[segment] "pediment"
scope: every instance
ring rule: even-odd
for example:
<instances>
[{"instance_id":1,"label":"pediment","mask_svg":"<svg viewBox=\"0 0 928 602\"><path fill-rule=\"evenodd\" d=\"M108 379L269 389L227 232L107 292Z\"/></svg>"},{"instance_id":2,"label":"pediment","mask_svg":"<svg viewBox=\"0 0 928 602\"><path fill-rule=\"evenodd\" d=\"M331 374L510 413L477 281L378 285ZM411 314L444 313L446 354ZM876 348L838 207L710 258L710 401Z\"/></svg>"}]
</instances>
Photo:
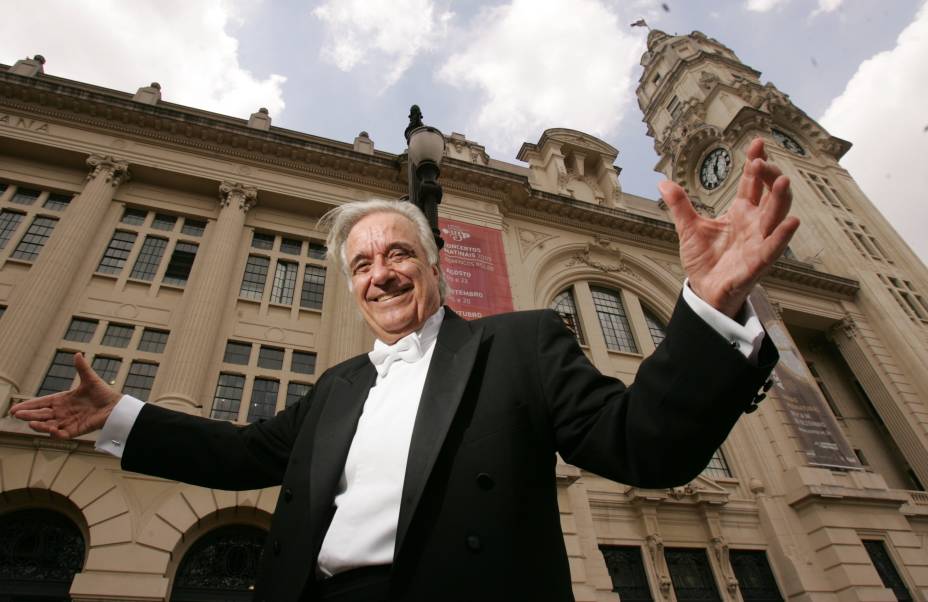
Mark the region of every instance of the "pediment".
<instances>
[{"instance_id":1,"label":"pediment","mask_svg":"<svg viewBox=\"0 0 928 602\"><path fill-rule=\"evenodd\" d=\"M543 132L538 142L534 144L530 143L524 143L517 156L518 160L529 161L528 155L541 150L550 142L560 143L567 150L571 149L596 153L608 158L610 162L616 159L619 151L607 143L589 134L576 130L565 128L551 128Z\"/></svg>"}]
</instances>

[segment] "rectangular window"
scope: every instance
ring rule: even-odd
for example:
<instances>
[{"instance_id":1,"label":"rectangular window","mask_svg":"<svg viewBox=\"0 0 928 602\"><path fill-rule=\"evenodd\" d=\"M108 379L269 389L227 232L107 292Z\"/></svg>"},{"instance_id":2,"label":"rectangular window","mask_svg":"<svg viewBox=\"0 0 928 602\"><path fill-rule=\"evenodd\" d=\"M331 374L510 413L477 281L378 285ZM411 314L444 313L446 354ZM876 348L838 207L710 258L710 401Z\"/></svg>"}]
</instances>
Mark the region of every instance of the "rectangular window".
<instances>
[{"instance_id":1,"label":"rectangular window","mask_svg":"<svg viewBox=\"0 0 928 602\"><path fill-rule=\"evenodd\" d=\"M123 388L123 392L143 401L147 401L149 395L158 369L158 364L137 361L133 361L131 365Z\"/></svg>"},{"instance_id":2,"label":"rectangular window","mask_svg":"<svg viewBox=\"0 0 928 602\"><path fill-rule=\"evenodd\" d=\"M32 205L37 199L41 191L18 187L11 200L11 202L22 205Z\"/></svg>"},{"instance_id":3,"label":"rectangular window","mask_svg":"<svg viewBox=\"0 0 928 602\"><path fill-rule=\"evenodd\" d=\"M574 333L580 345L584 345L585 341L580 323L572 288L568 288L557 295L554 299L550 307L556 312L569 330Z\"/></svg>"},{"instance_id":4,"label":"rectangular window","mask_svg":"<svg viewBox=\"0 0 928 602\"><path fill-rule=\"evenodd\" d=\"M229 340L226 345L223 362L227 363L245 365L249 363L252 344Z\"/></svg>"},{"instance_id":5,"label":"rectangular window","mask_svg":"<svg viewBox=\"0 0 928 602\"><path fill-rule=\"evenodd\" d=\"M300 303L302 308L317 309L321 309L323 303L326 275L326 268L307 264L305 267Z\"/></svg>"},{"instance_id":6,"label":"rectangular window","mask_svg":"<svg viewBox=\"0 0 928 602\"><path fill-rule=\"evenodd\" d=\"M885 587L893 591L898 602L911 602L913 598L909 590L898 571L889 554L883 541L879 540L863 540L863 544L871 560Z\"/></svg>"},{"instance_id":7,"label":"rectangular window","mask_svg":"<svg viewBox=\"0 0 928 602\"><path fill-rule=\"evenodd\" d=\"M121 219L121 223L132 225L143 225L147 215L146 211L130 208L126 208Z\"/></svg>"},{"instance_id":8,"label":"rectangular window","mask_svg":"<svg viewBox=\"0 0 928 602\"><path fill-rule=\"evenodd\" d=\"M24 215L20 213L4 210L0 212L0 251L4 248L13 235L16 229L23 219Z\"/></svg>"},{"instance_id":9,"label":"rectangular window","mask_svg":"<svg viewBox=\"0 0 928 602\"><path fill-rule=\"evenodd\" d=\"M327 250L324 244L314 242L310 242L308 248L308 256L312 259L321 260L325 260Z\"/></svg>"},{"instance_id":10,"label":"rectangular window","mask_svg":"<svg viewBox=\"0 0 928 602\"><path fill-rule=\"evenodd\" d=\"M298 267L297 263L292 262L278 261L274 278L271 295L270 302L287 305L292 303Z\"/></svg>"},{"instance_id":11,"label":"rectangular window","mask_svg":"<svg viewBox=\"0 0 928 602\"><path fill-rule=\"evenodd\" d=\"M613 591L618 593L622 602L652 602L651 592L644 565L640 546L599 546L604 557L613 585Z\"/></svg>"},{"instance_id":12,"label":"rectangular window","mask_svg":"<svg viewBox=\"0 0 928 602\"><path fill-rule=\"evenodd\" d=\"M140 351L155 353L160 353L164 350L169 335L169 331L157 330L158 329L144 328L138 347Z\"/></svg>"},{"instance_id":13,"label":"rectangular window","mask_svg":"<svg viewBox=\"0 0 928 602\"><path fill-rule=\"evenodd\" d=\"M634 339L624 306L619 292L607 289L591 287L591 292L606 343L608 349L632 353L637 353L638 349Z\"/></svg>"},{"instance_id":14,"label":"rectangular window","mask_svg":"<svg viewBox=\"0 0 928 602\"><path fill-rule=\"evenodd\" d=\"M316 353L293 351L291 365L291 371L306 374L313 374L315 370L316 360Z\"/></svg>"},{"instance_id":15,"label":"rectangular window","mask_svg":"<svg viewBox=\"0 0 928 602\"><path fill-rule=\"evenodd\" d=\"M234 421L238 419L240 405L244 387L245 377L240 375L234 374L220 373L211 411L211 418L217 419Z\"/></svg>"},{"instance_id":16,"label":"rectangular window","mask_svg":"<svg viewBox=\"0 0 928 602\"><path fill-rule=\"evenodd\" d=\"M41 216L36 216L23 237L10 257L28 261L32 261L36 259L39 253L50 236L56 224L57 219Z\"/></svg>"},{"instance_id":17,"label":"rectangular window","mask_svg":"<svg viewBox=\"0 0 928 602\"><path fill-rule=\"evenodd\" d=\"M173 251L164 275L163 282L170 285L183 286L187 283L198 248L197 244L179 241L178 240Z\"/></svg>"},{"instance_id":18,"label":"rectangular window","mask_svg":"<svg viewBox=\"0 0 928 602\"><path fill-rule=\"evenodd\" d=\"M256 378L253 385L252 394L247 419L248 422L253 422L274 417L275 412L279 387L279 381L268 379Z\"/></svg>"},{"instance_id":19,"label":"rectangular window","mask_svg":"<svg viewBox=\"0 0 928 602\"><path fill-rule=\"evenodd\" d=\"M72 318L64 338L66 340L78 342L89 342L93 337L98 325L98 320L78 318Z\"/></svg>"},{"instance_id":20,"label":"rectangular window","mask_svg":"<svg viewBox=\"0 0 928 602\"><path fill-rule=\"evenodd\" d=\"M288 407L296 403L303 397L309 393L312 389L312 384L294 382L290 382L288 385L285 403L285 407Z\"/></svg>"},{"instance_id":21,"label":"rectangular window","mask_svg":"<svg viewBox=\"0 0 928 602\"><path fill-rule=\"evenodd\" d=\"M269 259L266 257L250 255L247 262L240 290L240 297L255 300L261 300L265 285L269 268Z\"/></svg>"},{"instance_id":22,"label":"rectangular window","mask_svg":"<svg viewBox=\"0 0 928 602\"><path fill-rule=\"evenodd\" d=\"M176 216L157 213L154 218L151 225L152 228L161 230L172 231L175 225L177 220Z\"/></svg>"},{"instance_id":23,"label":"rectangular window","mask_svg":"<svg viewBox=\"0 0 928 602\"><path fill-rule=\"evenodd\" d=\"M664 327L660 320L651 312L647 309L643 307L643 311L646 323L653 342L655 346L659 346L664 339L666 335Z\"/></svg>"},{"instance_id":24,"label":"rectangular window","mask_svg":"<svg viewBox=\"0 0 928 602\"><path fill-rule=\"evenodd\" d=\"M44 208L56 211L62 211L68 207L73 197L72 195L67 195L55 193L50 193L43 206Z\"/></svg>"},{"instance_id":25,"label":"rectangular window","mask_svg":"<svg viewBox=\"0 0 928 602\"><path fill-rule=\"evenodd\" d=\"M71 386L76 372L74 365L73 353L66 351L56 351L51 365L36 395L38 397L54 393L68 390Z\"/></svg>"},{"instance_id":26,"label":"rectangular window","mask_svg":"<svg viewBox=\"0 0 928 602\"><path fill-rule=\"evenodd\" d=\"M256 232L254 232L251 247L258 249L262 249L269 250L273 248L274 240L275 237L273 235Z\"/></svg>"},{"instance_id":27,"label":"rectangular window","mask_svg":"<svg viewBox=\"0 0 928 602\"><path fill-rule=\"evenodd\" d=\"M764 551L758 550L730 550L730 563L735 574L742 597L745 602L782 602L782 598Z\"/></svg>"},{"instance_id":28,"label":"rectangular window","mask_svg":"<svg viewBox=\"0 0 928 602\"><path fill-rule=\"evenodd\" d=\"M718 448L711 458L707 466L702 473L704 475L710 478L716 479L719 478L731 478L733 475L721 448Z\"/></svg>"},{"instance_id":29,"label":"rectangular window","mask_svg":"<svg viewBox=\"0 0 928 602\"><path fill-rule=\"evenodd\" d=\"M928 304L920 293L915 290L911 282L894 277L890 277L879 273L878 276L887 288L897 303L912 321L919 323L928 323Z\"/></svg>"},{"instance_id":30,"label":"rectangular window","mask_svg":"<svg viewBox=\"0 0 928 602\"><path fill-rule=\"evenodd\" d=\"M266 346L262 345L259 352L258 365L259 367L277 370L281 369L283 365L284 350L280 348Z\"/></svg>"},{"instance_id":31,"label":"rectangular window","mask_svg":"<svg viewBox=\"0 0 928 602\"><path fill-rule=\"evenodd\" d=\"M118 358L114 358L99 356L94 358L92 365L93 370L99 375L101 379L111 385L115 385L118 372L121 366L122 360Z\"/></svg>"},{"instance_id":32,"label":"rectangular window","mask_svg":"<svg viewBox=\"0 0 928 602\"><path fill-rule=\"evenodd\" d=\"M122 269L133 248L137 235L136 233L116 230L97 268L97 272L101 273L114 274L119 273Z\"/></svg>"},{"instance_id":33,"label":"rectangular window","mask_svg":"<svg viewBox=\"0 0 928 602\"><path fill-rule=\"evenodd\" d=\"M203 235L207 223L204 221L185 218L181 231L182 234L186 235L199 237Z\"/></svg>"},{"instance_id":34,"label":"rectangular window","mask_svg":"<svg viewBox=\"0 0 928 602\"><path fill-rule=\"evenodd\" d=\"M110 323L107 327L101 345L123 348L127 348L134 332L134 326Z\"/></svg>"},{"instance_id":35,"label":"rectangular window","mask_svg":"<svg viewBox=\"0 0 928 602\"><path fill-rule=\"evenodd\" d=\"M148 281L152 281L157 271L168 241L160 237L146 236L140 252L136 260L130 275L131 278Z\"/></svg>"},{"instance_id":36,"label":"rectangular window","mask_svg":"<svg viewBox=\"0 0 928 602\"><path fill-rule=\"evenodd\" d=\"M298 239L293 239L284 237L281 241L280 251L283 253L298 255L301 253L302 247L302 241Z\"/></svg>"},{"instance_id":37,"label":"rectangular window","mask_svg":"<svg viewBox=\"0 0 928 602\"><path fill-rule=\"evenodd\" d=\"M715 581L710 567L705 549L665 549L665 558L678 602L721 602Z\"/></svg>"}]
</instances>

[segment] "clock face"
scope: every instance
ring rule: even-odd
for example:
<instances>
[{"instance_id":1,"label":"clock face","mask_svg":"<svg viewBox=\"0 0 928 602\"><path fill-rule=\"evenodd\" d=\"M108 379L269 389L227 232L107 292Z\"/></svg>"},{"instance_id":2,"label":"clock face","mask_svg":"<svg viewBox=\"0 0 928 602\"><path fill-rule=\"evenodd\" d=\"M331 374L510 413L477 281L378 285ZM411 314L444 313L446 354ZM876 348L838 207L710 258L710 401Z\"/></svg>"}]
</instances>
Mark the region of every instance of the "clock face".
<instances>
[{"instance_id":1,"label":"clock face","mask_svg":"<svg viewBox=\"0 0 928 602\"><path fill-rule=\"evenodd\" d=\"M782 146L786 149L798 155L804 156L806 153L803 147L787 134L773 127L771 131L774 139Z\"/></svg>"},{"instance_id":2,"label":"clock face","mask_svg":"<svg viewBox=\"0 0 928 602\"><path fill-rule=\"evenodd\" d=\"M702 163L700 170L700 181L703 187L709 190L714 190L726 179L730 172L732 162L730 154L726 149L720 147L711 151L705 158Z\"/></svg>"}]
</instances>

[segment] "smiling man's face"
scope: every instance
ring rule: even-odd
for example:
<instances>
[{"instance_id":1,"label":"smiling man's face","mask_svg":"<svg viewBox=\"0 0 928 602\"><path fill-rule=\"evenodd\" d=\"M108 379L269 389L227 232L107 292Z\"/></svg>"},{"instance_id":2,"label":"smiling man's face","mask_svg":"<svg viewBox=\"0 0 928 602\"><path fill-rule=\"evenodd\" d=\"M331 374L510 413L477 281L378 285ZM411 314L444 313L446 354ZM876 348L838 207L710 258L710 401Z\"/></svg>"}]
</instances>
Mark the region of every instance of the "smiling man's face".
<instances>
[{"instance_id":1,"label":"smiling man's face","mask_svg":"<svg viewBox=\"0 0 928 602\"><path fill-rule=\"evenodd\" d=\"M419 329L440 306L438 266L430 266L425 251L419 241L414 224L404 216L390 212L369 214L355 224L347 237L345 251L354 297L363 316L376 337L389 344Z\"/></svg>"}]
</instances>

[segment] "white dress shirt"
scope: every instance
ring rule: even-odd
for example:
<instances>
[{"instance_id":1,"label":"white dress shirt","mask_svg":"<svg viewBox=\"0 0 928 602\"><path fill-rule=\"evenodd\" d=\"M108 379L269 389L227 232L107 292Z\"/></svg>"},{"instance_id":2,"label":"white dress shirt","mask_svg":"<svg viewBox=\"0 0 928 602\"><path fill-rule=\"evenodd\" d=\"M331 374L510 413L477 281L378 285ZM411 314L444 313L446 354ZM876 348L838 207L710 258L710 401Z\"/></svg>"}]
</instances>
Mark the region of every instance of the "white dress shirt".
<instances>
[{"instance_id":1,"label":"white dress shirt","mask_svg":"<svg viewBox=\"0 0 928 602\"><path fill-rule=\"evenodd\" d=\"M334 502L336 511L321 548L318 565L319 574L326 576L357 567L392 563L408 452L418 407L438 333L444 316L444 308L440 308L417 332L407 336L416 338L422 356L412 362L402 360L389 362L385 377L380 367L376 382L368 394L346 461ZM684 283L683 298L693 311L724 337L750 361L754 364L765 332L750 303L746 303L741 324L719 312L700 298ZM144 402L125 394L117 404L101 430L95 448L121 458L124 444ZM370 356L387 346L378 340Z\"/></svg>"}]
</instances>

